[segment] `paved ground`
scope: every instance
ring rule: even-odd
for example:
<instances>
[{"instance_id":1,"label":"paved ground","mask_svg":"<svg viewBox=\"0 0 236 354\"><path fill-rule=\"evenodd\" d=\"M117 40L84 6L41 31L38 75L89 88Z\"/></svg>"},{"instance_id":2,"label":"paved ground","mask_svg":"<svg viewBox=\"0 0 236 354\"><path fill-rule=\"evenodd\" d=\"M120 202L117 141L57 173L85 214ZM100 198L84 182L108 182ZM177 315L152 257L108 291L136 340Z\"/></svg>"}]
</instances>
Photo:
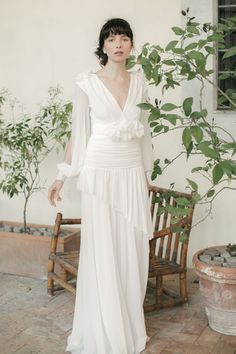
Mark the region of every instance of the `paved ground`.
<instances>
[{"instance_id":1,"label":"paved ground","mask_svg":"<svg viewBox=\"0 0 236 354\"><path fill-rule=\"evenodd\" d=\"M47 281L5 274L0 273L0 354L65 354L66 339L71 329L74 306L74 296L64 290L52 297L47 294ZM188 279L190 300L188 304L146 315L147 332L151 338L143 354L236 354L236 337L222 335L209 329L198 289L198 285L193 283L195 276L190 270Z\"/></svg>"}]
</instances>

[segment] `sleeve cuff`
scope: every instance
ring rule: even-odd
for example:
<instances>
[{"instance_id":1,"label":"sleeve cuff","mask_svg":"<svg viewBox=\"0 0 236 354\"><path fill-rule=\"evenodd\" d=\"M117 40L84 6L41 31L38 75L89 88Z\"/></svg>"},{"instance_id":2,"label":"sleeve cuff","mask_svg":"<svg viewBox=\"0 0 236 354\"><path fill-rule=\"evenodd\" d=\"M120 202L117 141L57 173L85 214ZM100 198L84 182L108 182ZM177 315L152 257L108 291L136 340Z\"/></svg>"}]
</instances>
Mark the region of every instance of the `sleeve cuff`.
<instances>
[{"instance_id":1,"label":"sleeve cuff","mask_svg":"<svg viewBox=\"0 0 236 354\"><path fill-rule=\"evenodd\" d=\"M56 180L59 180L64 182L66 180L66 176L64 175L63 174L61 171L59 171L56 177Z\"/></svg>"}]
</instances>

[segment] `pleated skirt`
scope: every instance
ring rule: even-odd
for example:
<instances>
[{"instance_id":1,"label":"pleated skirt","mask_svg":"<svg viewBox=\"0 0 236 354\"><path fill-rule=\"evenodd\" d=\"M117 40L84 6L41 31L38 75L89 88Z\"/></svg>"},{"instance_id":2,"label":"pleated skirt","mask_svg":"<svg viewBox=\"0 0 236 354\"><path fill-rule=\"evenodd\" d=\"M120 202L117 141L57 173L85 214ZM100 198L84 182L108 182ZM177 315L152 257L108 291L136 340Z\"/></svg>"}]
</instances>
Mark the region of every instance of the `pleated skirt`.
<instances>
[{"instance_id":1,"label":"pleated skirt","mask_svg":"<svg viewBox=\"0 0 236 354\"><path fill-rule=\"evenodd\" d=\"M79 177L77 186L81 191L81 216L82 220L81 229L81 243L72 331L67 340L66 350L73 354L138 354L145 349L147 338L143 307L148 274L149 254L149 241L152 237L152 225L149 205L146 179L143 169L142 159L139 140L114 142L108 137L100 135L92 135L88 143L84 165Z\"/></svg>"}]
</instances>

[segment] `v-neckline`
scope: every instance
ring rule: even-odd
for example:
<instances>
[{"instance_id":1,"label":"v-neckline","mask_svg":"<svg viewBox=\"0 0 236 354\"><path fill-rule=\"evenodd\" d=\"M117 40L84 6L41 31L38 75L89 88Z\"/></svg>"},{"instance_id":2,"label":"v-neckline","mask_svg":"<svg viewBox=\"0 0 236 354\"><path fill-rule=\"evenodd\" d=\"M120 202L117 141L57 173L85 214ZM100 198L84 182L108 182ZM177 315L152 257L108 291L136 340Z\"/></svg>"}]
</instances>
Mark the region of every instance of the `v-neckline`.
<instances>
[{"instance_id":1,"label":"v-neckline","mask_svg":"<svg viewBox=\"0 0 236 354\"><path fill-rule=\"evenodd\" d=\"M128 92L125 103L123 109L121 107L118 102L114 96L105 84L99 77L95 72L92 72L96 77L98 81L102 84L103 88L106 90L113 100L121 112L124 113L129 100L131 89L133 77L132 72L128 72L130 73L130 79Z\"/></svg>"}]
</instances>

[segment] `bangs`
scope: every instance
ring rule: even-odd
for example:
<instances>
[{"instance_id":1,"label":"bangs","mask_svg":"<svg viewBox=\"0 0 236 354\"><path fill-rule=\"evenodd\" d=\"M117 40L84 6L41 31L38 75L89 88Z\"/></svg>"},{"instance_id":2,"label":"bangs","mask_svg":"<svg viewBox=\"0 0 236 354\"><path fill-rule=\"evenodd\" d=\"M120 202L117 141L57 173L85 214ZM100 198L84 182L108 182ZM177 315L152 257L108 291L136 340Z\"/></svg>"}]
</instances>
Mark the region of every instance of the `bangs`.
<instances>
[{"instance_id":1,"label":"bangs","mask_svg":"<svg viewBox=\"0 0 236 354\"><path fill-rule=\"evenodd\" d=\"M101 36L103 40L107 38L112 34L113 35L118 35L116 34L122 35L120 34L127 35L131 40L133 39L133 35L132 31L128 22L124 20L119 18L115 18L108 21L103 27L101 32Z\"/></svg>"},{"instance_id":2,"label":"bangs","mask_svg":"<svg viewBox=\"0 0 236 354\"><path fill-rule=\"evenodd\" d=\"M118 35L116 34L121 35L126 35L130 38L132 38L132 37L131 33L129 29L124 27L120 25L116 25L118 26L113 26L104 31L104 39L108 38L111 35Z\"/></svg>"}]
</instances>

